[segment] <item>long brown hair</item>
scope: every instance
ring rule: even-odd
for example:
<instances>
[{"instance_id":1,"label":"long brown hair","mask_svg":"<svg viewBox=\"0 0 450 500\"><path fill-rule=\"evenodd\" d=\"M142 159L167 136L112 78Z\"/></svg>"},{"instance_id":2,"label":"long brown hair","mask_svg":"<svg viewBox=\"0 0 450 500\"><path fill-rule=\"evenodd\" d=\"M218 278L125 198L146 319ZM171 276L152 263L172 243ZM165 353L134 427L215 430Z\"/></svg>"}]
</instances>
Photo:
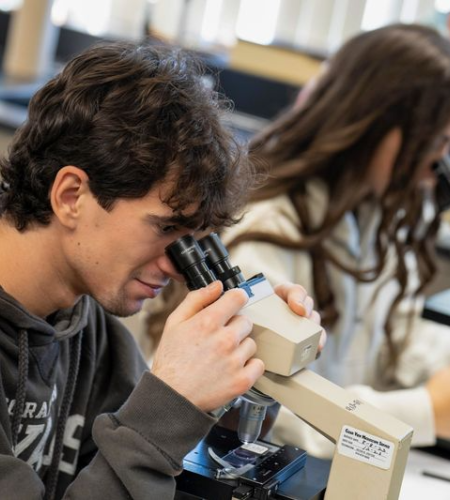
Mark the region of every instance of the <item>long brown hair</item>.
<instances>
[{"instance_id":1,"label":"long brown hair","mask_svg":"<svg viewBox=\"0 0 450 500\"><path fill-rule=\"evenodd\" d=\"M385 265L388 246L394 245L398 260L396 276L401 289L391 308L392 313L406 292L407 278L405 254L411 250L417 259L420 283L417 293L430 281L435 271L430 250L438 225L437 217L421 237L416 229L422 208L422 200L418 192L416 172L435 145L435 141L450 121L450 43L432 29L417 25L393 25L358 35L346 43L328 63L326 70L303 105L289 110L251 141L251 156L269 165L270 175L266 183L253 193L253 200L264 200L283 193L289 196L299 216L298 232L302 239L295 241L261 232L245 233L231 244L252 240L267 241L283 247L309 251L312 259L315 302L326 325L332 325L339 316L327 275L327 270L332 264L361 281L372 281L379 277ZM362 270L349 268L328 252L324 242L346 212L355 211L366 196L370 161L383 138L395 127L401 131L403 141L394 165L392 179L382 199L373 201L379 205L381 218L376 237L377 265L372 269ZM306 185L311 179L320 179L327 188L328 201L321 223L313 225L308 211ZM396 362L400 348L391 340L391 326L387 320L386 329L393 367Z\"/></svg>"}]
</instances>

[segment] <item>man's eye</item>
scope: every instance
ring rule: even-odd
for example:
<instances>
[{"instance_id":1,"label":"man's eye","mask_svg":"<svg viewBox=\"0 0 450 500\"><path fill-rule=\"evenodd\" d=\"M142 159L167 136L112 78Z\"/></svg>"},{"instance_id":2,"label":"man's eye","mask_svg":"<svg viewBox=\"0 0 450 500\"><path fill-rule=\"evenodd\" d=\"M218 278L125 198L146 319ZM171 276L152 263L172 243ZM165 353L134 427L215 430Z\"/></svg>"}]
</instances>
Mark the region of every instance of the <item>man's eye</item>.
<instances>
[{"instance_id":1,"label":"man's eye","mask_svg":"<svg viewBox=\"0 0 450 500\"><path fill-rule=\"evenodd\" d=\"M174 225L163 225L159 227L160 232L163 234L169 234L176 231L178 228L178 226Z\"/></svg>"}]
</instances>

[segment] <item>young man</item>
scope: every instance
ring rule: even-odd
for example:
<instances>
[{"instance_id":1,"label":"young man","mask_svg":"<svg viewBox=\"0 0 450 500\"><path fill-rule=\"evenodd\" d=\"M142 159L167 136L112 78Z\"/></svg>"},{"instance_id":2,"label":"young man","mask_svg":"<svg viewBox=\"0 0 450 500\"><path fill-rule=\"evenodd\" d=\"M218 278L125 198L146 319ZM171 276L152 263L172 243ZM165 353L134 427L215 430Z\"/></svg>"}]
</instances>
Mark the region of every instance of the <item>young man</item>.
<instances>
[{"instance_id":1,"label":"young man","mask_svg":"<svg viewBox=\"0 0 450 500\"><path fill-rule=\"evenodd\" d=\"M254 358L256 347L249 335L252 324L238 313L246 301L245 293L236 289L223 294L220 282L191 293L169 318L150 374L130 335L113 315L126 316L137 312L145 299L154 297L176 273L164 253L165 247L177 238L196 229L230 224L251 181L250 167L220 123L221 111L217 95L204 86L196 63L178 51L167 48L118 43L95 47L80 55L38 92L29 105L29 119L14 137L8 158L1 161L0 227L0 497L21 500L70 498L159 499L173 498L175 487L173 476L181 471L183 457L208 431L215 421L208 413L249 389L263 372L263 361ZM311 300L300 286L285 285L278 291L296 313L314 315Z\"/></svg>"}]
</instances>

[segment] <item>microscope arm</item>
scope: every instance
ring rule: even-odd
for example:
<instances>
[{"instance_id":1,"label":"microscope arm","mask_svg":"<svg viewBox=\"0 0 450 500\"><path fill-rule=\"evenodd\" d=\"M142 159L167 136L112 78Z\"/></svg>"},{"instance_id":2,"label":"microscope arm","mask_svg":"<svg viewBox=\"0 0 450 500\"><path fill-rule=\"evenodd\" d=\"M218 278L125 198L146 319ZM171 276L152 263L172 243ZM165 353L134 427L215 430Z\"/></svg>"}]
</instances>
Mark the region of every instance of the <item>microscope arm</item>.
<instances>
[{"instance_id":1,"label":"microscope arm","mask_svg":"<svg viewBox=\"0 0 450 500\"><path fill-rule=\"evenodd\" d=\"M394 500L398 499L412 436L412 428L400 421L368 404L354 399L347 391L309 370L305 369L294 375L287 377L266 372L254 387L285 406L331 441L337 444L333 458L325 498L327 500Z\"/></svg>"},{"instance_id":2,"label":"microscope arm","mask_svg":"<svg viewBox=\"0 0 450 500\"><path fill-rule=\"evenodd\" d=\"M410 426L368 404L355 399L349 392L304 367L315 359L322 328L315 323L295 315L277 295L260 293L263 298L252 303L241 311L255 323L252 335L257 345L257 354L265 363L266 371L263 377L255 384L255 388L285 406L336 445L325 498L329 500L396 500L399 495L413 432Z\"/></svg>"}]
</instances>

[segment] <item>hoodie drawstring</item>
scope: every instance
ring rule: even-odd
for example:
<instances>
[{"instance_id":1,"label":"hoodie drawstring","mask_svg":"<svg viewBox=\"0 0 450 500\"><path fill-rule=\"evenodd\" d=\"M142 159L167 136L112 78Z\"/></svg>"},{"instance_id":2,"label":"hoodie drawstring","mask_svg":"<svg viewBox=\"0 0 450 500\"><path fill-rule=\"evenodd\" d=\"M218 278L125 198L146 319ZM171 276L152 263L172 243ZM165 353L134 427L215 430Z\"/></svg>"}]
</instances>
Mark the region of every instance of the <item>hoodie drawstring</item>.
<instances>
[{"instance_id":1,"label":"hoodie drawstring","mask_svg":"<svg viewBox=\"0 0 450 500\"><path fill-rule=\"evenodd\" d=\"M78 334L70 339L70 358L68 376L65 388L62 402L57 421L57 426L53 452L52 461L47 473L46 484L46 500L53 500L55 496L60 463L62 454L65 429L75 390L80 361L81 346L82 336L83 332L81 330Z\"/></svg>"},{"instance_id":2,"label":"hoodie drawstring","mask_svg":"<svg viewBox=\"0 0 450 500\"><path fill-rule=\"evenodd\" d=\"M65 388L57 422L53 454L52 461L47 473L46 486L46 500L53 500L56 492L56 488L59 471L59 465L62 453L65 428L72 402L78 374L80 359L82 335L82 330L78 334L70 339L70 357L68 374ZM18 379L16 391L16 401L14 408L11 427L12 443L13 450L15 450L17 444L22 416L24 413L26 401L26 386L28 378L29 355L28 338L28 332L25 330L20 330L18 334Z\"/></svg>"},{"instance_id":3,"label":"hoodie drawstring","mask_svg":"<svg viewBox=\"0 0 450 500\"><path fill-rule=\"evenodd\" d=\"M11 430L13 451L17 444L21 419L25 409L26 399L26 385L28 377L29 351L28 353L28 334L26 330L20 330L18 334L18 379L16 391L16 400L12 419Z\"/></svg>"}]
</instances>

